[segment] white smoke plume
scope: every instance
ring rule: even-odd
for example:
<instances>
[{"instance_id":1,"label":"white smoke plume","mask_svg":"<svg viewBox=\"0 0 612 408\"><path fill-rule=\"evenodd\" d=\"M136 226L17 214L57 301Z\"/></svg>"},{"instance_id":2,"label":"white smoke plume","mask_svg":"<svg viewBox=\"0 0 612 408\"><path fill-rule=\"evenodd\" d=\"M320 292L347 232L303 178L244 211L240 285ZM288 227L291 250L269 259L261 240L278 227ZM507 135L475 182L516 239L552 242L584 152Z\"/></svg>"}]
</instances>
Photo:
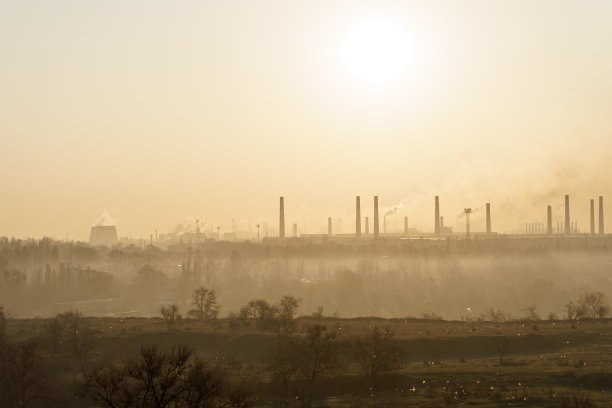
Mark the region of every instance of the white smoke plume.
<instances>
[{"instance_id":1,"label":"white smoke plume","mask_svg":"<svg viewBox=\"0 0 612 408\"><path fill-rule=\"evenodd\" d=\"M201 229L203 229L204 223L204 218L200 217L190 216L180 223L176 225L170 233L170 234L175 235L179 235L187 233L194 233L199 225Z\"/></svg>"},{"instance_id":2,"label":"white smoke plume","mask_svg":"<svg viewBox=\"0 0 612 408\"><path fill-rule=\"evenodd\" d=\"M116 226L117 224L116 220L109 214L108 210L105 210L101 216L98 220L94 225L95 226Z\"/></svg>"},{"instance_id":3,"label":"white smoke plume","mask_svg":"<svg viewBox=\"0 0 612 408\"><path fill-rule=\"evenodd\" d=\"M399 204L395 205L390 208L385 212L384 216L387 216L395 214L397 211L403 207L403 203L401 201Z\"/></svg>"}]
</instances>

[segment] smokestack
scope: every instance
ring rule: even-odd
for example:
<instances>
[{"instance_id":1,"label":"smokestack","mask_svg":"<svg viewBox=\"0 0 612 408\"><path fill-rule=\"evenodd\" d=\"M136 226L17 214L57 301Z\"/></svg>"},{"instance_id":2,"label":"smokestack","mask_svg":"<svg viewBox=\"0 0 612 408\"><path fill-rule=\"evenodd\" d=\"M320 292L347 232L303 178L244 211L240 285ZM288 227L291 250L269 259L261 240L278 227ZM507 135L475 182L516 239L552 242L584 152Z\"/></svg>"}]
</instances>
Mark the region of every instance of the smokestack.
<instances>
[{"instance_id":1,"label":"smokestack","mask_svg":"<svg viewBox=\"0 0 612 408\"><path fill-rule=\"evenodd\" d=\"M547 233L548 235L552 235L553 231L552 222L552 208L549 204L547 207Z\"/></svg>"},{"instance_id":2,"label":"smokestack","mask_svg":"<svg viewBox=\"0 0 612 408\"><path fill-rule=\"evenodd\" d=\"M293 226L293 236L296 237L298 236L297 229L297 223L294 223Z\"/></svg>"},{"instance_id":3,"label":"smokestack","mask_svg":"<svg viewBox=\"0 0 612 408\"><path fill-rule=\"evenodd\" d=\"M603 200L603 196L599 196L599 234L604 234L604 219Z\"/></svg>"},{"instance_id":4,"label":"smokestack","mask_svg":"<svg viewBox=\"0 0 612 408\"><path fill-rule=\"evenodd\" d=\"M593 235L595 234L595 204L594 199L591 199L590 202L590 234Z\"/></svg>"},{"instance_id":5,"label":"smokestack","mask_svg":"<svg viewBox=\"0 0 612 408\"><path fill-rule=\"evenodd\" d=\"M365 217L365 234L368 235L369 235L369 217Z\"/></svg>"},{"instance_id":6,"label":"smokestack","mask_svg":"<svg viewBox=\"0 0 612 408\"><path fill-rule=\"evenodd\" d=\"M332 218L330 217L328 217L328 236L331 237L332 235Z\"/></svg>"},{"instance_id":7,"label":"smokestack","mask_svg":"<svg viewBox=\"0 0 612 408\"><path fill-rule=\"evenodd\" d=\"M439 197L435 195L435 236L439 236L440 234L440 220L439 201Z\"/></svg>"},{"instance_id":8,"label":"smokestack","mask_svg":"<svg viewBox=\"0 0 612 408\"><path fill-rule=\"evenodd\" d=\"M361 225L360 206L360 196L356 196L356 236L357 238L361 237Z\"/></svg>"},{"instance_id":9,"label":"smokestack","mask_svg":"<svg viewBox=\"0 0 612 408\"><path fill-rule=\"evenodd\" d=\"M486 234L489 235L491 234L491 220L490 207L490 203L486 203Z\"/></svg>"},{"instance_id":10,"label":"smokestack","mask_svg":"<svg viewBox=\"0 0 612 408\"><path fill-rule=\"evenodd\" d=\"M440 216L440 228L441 232L444 227L443 216Z\"/></svg>"},{"instance_id":11,"label":"smokestack","mask_svg":"<svg viewBox=\"0 0 612 408\"><path fill-rule=\"evenodd\" d=\"M404 234L408 234L408 218L406 215L404 218Z\"/></svg>"},{"instance_id":12,"label":"smokestack","mask_svg":"<svg viewBox=\"0 0 612 408\"><path fill-rule=\"evenodd\" d=\"M378 200L378 196L374 196L374 237L375 239L379 238L379 221Z\"/></svg>"},{"instance_id":13,"label":"smokestack","mask_svg":"<svg viewBox=\"0 0 612 408\"><path fill-rule=\"evenodd\" d=\"M565 234L570 234L571 232L570 214L569 201L569 195L565 195Z\"/></svg>"},{"instance_id":14,"label":"smokestack","mask_svg":"<svg viewBox=\"0 0 612 408\"><path fill-rule=\"evenodd\" d=\"M279 224L279 238L284 240L285 236L285 227L284 206L284 197L280 197L280 203Z\"/></svg>"}]
</instances>

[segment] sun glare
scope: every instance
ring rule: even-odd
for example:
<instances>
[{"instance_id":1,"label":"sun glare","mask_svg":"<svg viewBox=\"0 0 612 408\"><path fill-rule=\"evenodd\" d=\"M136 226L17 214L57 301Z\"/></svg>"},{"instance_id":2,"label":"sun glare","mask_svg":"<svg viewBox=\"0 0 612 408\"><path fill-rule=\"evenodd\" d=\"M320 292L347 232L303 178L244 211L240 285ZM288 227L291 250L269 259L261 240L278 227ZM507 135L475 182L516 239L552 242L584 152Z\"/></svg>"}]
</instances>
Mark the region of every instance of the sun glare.
<instances>
[{"instance_id":1,"label":"sun glare","mask_svg":"<svg viewBox=\"0 0 612 408\"><path fill-rule=\"evenodd\" d=\"M344 40L341 55L343 64L351 76L361 81L369 83L382 83L391 81L399 78L408 70L411 60L412 51L409 36L402 26L387 20L371 20L356 25L350 29Z\"/></svg>"}]
</instances>

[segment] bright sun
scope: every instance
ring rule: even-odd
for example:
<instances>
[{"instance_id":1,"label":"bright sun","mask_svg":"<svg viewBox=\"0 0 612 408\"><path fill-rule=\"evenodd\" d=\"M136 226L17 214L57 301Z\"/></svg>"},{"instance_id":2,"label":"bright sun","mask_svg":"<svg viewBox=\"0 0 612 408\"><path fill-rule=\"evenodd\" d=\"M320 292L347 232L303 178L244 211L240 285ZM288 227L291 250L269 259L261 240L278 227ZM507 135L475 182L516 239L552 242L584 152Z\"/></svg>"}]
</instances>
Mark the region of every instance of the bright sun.
<instances>
[{"instance_id":1,"label":"bright sun","mask_svg":"<svg viewBox=\"0 0 612 408\"><path fill-rule=\"evenodd\" d=\"M341 54L342 62L350 74L357 79L364 82L377 84L391 81L400 77L406 72L410 65L412 50L408 35L402 26L386 20L373 20L364 22L354 26L345 37Z\"/></svg>"}]
</instances>

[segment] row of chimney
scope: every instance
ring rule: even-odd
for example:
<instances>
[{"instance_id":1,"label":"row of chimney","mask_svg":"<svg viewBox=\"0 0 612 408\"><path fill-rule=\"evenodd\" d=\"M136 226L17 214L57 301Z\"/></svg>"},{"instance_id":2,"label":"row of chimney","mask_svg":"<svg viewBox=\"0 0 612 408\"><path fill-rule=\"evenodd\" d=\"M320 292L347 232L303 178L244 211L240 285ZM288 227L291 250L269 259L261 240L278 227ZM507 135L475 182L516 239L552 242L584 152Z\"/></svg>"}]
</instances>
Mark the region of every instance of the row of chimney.
<instances>
[{"instance_id":1,"label":"row of chimney","mask_svg":"<svg viewBox=\"0 0 612 408\"><path fill-rule=\"evenodd\" d=\"M443 219L440 215L439 200L439 196L435 196L434 203L434 211L435 215L434 226L434 235L437 237L442 235ZM279 226L279 237L284 240L285 237L284 197L280 197ZM378 196L374 196L374 212L373 235L375 239L379 237L379 219ZM361 209L360 196L356 196L356 225L355 234L357 238L361 237ZM565 195L565 234L571 234L569 195ZM594 199L590 199L590 233L595 235L595 206ZM599 196L599 234L604 234L603 196ZM486 203L486 235L491 235L491 210L490 203ZM547 234L553 234L552 221L552 208L549 204L547 208ZM332 220L330 216L328 219L328 235L332 236ZM368 217L365 217L365 234L369 235L369 222ZM404 223L404 229L407 234L408 231L408 220L405 216ZM294 225L294 235L296 235L296 225Z\"/></svg>"}]
</instances>

